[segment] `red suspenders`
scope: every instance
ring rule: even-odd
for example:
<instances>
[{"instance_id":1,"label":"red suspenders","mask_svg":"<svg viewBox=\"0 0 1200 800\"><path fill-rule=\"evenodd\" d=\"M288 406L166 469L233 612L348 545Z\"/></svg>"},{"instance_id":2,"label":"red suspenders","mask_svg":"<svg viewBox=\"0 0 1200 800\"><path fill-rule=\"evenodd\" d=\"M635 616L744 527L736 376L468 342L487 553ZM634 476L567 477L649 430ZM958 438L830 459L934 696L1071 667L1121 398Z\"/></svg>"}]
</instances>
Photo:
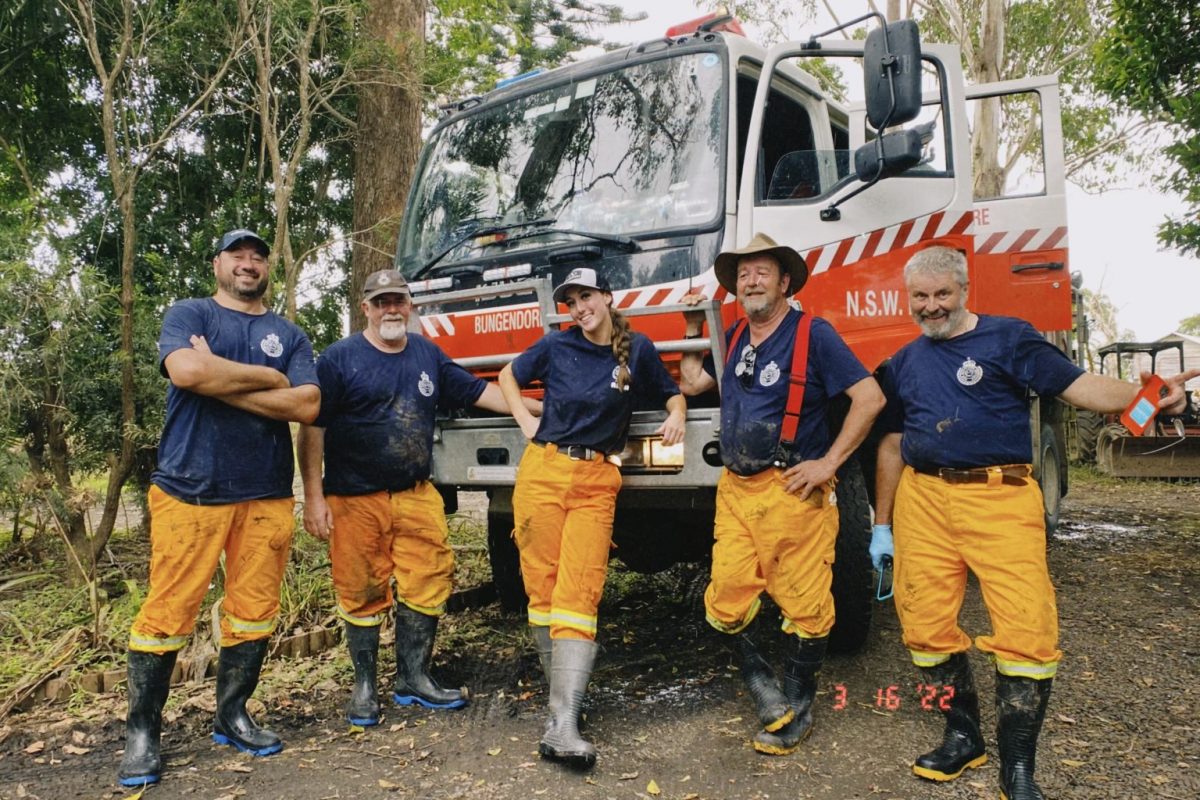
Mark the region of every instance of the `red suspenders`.
<instances>
[{"instance_id":1,"label":"red suspenders","mask_svg":"<svg viewBox=\"0 0 1200 800\"><path fill-rule=\"evenodd\" d=\"M807 364L812 316L802 312L797 324L793 356L790 373L788 394L781 431L781 443L788 448L792 446L796 438L805 389ZM749 322L743 317L733 332L730 342L731 348L726 355L726 364L733 355L732 349Z\"/></svg>"}]
</instances>

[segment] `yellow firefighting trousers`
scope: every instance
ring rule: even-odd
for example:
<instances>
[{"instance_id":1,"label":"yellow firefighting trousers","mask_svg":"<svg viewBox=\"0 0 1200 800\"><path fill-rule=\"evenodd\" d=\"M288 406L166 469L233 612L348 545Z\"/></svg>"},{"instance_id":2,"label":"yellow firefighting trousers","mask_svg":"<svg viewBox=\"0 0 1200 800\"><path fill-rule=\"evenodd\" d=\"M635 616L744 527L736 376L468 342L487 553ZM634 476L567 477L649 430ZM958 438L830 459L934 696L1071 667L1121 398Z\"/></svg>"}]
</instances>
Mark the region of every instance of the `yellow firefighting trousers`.
<instances>
[{"instance_id":1,"label":"yellow firefighting trousers","mask_svg":"<svg viewBox=\"0 0 1200 800\"><path fill-rule=\"evenodd\" d=\"M430 482L423 481L411 489L393 493L385 491L356 496L329 496L327 500L334 520L330 546L333 582L338 598L338 615L353 625L375 626L383 623L392 605L391 577L395 579L398 600L418 612L433 616L442 615L451 592L454 567L453 553L447 542L448 530L442 497Z\"/></svg>"},{"instance_id":2,"label":"yellow firefighting trousers","mask_svg":"<svg viewBox=\"0 0 1200 800\"><path fill-rule=\"evenodd\" d=\"M806 638L825 637L833 626L835 616L831 585L839 518L832 484L812 492L804 501L787 492L782 470L771 468L746 478L724 470L717 487L712 573L705 595L706 617L710 625L724 633L735 633L745 628L759 612L761 594L765 589L782 611L784 631Z\"/></svg>"},{"instance_id":3,"label":"yellow firefighting trousers","mask_svg":"<svg viewBox=\"0 0 1200 800\"><path fill-rule=\"evenodd\" d=\"M893 521L895 549L894 593L905 644L917 666L933 666L970 647L971 640L957 623L970 569L977 576L994 633L975 639L977 648L992 655L1000 673L1014 677L1053 678L1062 652L1057 648L1058 626L1055 593L1047 570L1043 501L1038 485L1032 478L1017 486L1001 482L999 473L988 483L953 484L905 467L898 487Z\"/></svg>"},{"instance_id":4,"label":"yellow firefighting trousers","mask_svg":"<svg viewBox=\"0 0 1200 800\"><path fill-rule=\"evenodd\" d=\"M621 485L620 468L598 456L590 461L570 459L553 444L541 446L529 444L519 465L513 499L515 531L525 589L529 597L528 616L530 626L549 626L551 638L596 639L597 611L604 587L611 542L616 498Z\"/></svg>"},{"instance_id":5,"label":"yellow firefighting trousers","mask_svg":"<svg viewBox=\"0 0 1200 800\"><path fill-rule=\"evenodd\" d=\"M277 623L280 587L289 555L295 522L292 498L257 500L210 506L191 505L175 499L154 485L148 494L151 523L150 591L130 629L129 649L158 654L183 648L194 627L196 616L224 550L225 554L225 595L221 608L221 647L270 637Z\"/></svg>"}]
</instances>

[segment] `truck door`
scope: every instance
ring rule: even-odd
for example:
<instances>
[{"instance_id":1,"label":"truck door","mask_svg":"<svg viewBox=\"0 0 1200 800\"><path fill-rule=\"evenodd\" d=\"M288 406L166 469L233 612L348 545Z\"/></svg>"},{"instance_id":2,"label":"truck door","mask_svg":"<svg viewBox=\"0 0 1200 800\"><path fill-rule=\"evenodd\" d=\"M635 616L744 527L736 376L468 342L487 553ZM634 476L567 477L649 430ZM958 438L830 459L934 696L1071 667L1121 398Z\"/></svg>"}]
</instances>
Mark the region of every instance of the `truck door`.
<instances>
[{"instance_id":1,"label":"truck door","mask_svg":"<svg viewBox=\"0 0 1200 800\"><path fill-rule=\"evenodd\" d=\"M1067 254L1067 226L1062 136L1057 80L1052 75L1029 78L967 87L968 117L973 134L984 126L992 138L982 137L980 144L998 156L995 170L979 170L974 185L975 258L970 299L974 310L1026 319L1041 332L1068 332L1072 327L1070 275ZM1021 143L1023 152L1014 152Z\"/></svg>"},{"instance_id":2,"label":"truck door","mask_svg":"<svg viewBox=\"0 0 1200 800\"><path fill-rule=\"evenodd\" d=\"M759 231L802 252L810 267L810 279L798 297L803 305L831 322L870 369L919 332L908 314L901 274L902 265L921 243L936 239L971 251L972 210L970 144L958 48L944 45L922 45L924 110L907 128L922 126L929 136L919 165L850 196L865 184L854 173L854 148L875 138L865 121L861 41L822 41L815 50L794 42L775 46L766 55L751 118L738 197L736 242L726 240L725 248L743 244ZM812 128L812 136L792 134L800 108L807 109ZM836 214L825 211L837 203Z\"/></svg>"}]
</instances>

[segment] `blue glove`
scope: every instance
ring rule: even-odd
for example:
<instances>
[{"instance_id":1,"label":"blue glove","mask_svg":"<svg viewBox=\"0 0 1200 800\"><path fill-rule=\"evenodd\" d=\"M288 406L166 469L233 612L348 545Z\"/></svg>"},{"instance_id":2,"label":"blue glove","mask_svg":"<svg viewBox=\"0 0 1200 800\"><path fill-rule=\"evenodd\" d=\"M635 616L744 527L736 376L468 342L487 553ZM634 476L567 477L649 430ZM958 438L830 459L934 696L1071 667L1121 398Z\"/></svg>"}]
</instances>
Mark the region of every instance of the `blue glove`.
<instances>
[{"instance_id":1,"label":"blue glove","mask_svg":"<svg viewBox=\"0 0 1200 800\"><path fill-rule=\"evenodd\" d=\"M882 572L883 568L882 560L884 556L894 557L894 546L891 524L874 524L872 530L872 537L869 547L869 553L875 570Z\"/></svg>"}]
</instances>

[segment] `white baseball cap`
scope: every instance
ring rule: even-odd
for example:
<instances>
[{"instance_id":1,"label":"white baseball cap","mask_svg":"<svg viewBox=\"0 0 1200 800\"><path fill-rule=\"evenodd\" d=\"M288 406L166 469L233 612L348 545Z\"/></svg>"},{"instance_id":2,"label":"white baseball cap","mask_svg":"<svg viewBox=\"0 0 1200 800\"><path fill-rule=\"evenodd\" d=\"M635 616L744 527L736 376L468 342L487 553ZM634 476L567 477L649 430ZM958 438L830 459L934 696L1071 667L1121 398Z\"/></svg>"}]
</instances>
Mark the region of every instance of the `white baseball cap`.
<instances>
[{"instance_id":1,"label":"white baseball cap","mask_svg":"<svg viewBox=\"0 0 1200 800\"><path fill-rule=\"evenodd\" d=\"M573 269L559 285L553 290L553 298L555 302L560 303L565 302L566 290L573 286L595 289L606 292L610 291L607 281L599 277L594 268L578 267Z\"/></svg>"}]
</instances>

